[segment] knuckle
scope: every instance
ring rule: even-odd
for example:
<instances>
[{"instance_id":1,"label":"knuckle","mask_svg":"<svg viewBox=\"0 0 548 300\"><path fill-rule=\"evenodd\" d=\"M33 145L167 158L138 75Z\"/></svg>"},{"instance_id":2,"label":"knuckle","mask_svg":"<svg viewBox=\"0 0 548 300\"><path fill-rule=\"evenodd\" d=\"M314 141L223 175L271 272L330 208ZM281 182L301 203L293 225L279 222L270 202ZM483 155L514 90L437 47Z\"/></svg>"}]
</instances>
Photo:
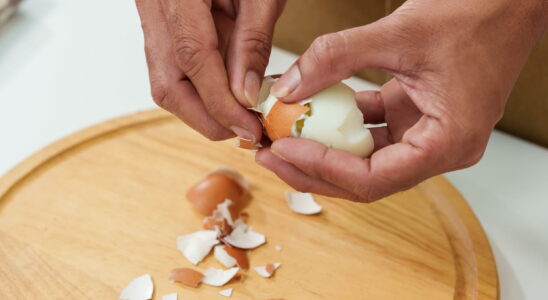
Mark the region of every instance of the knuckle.
<instances>
[{"instance_id":1,"label":"knuckle","mask_svg":"<svg viewBox=\"0 0 548 300\"><path fill-rule=\"evenodd\" d=\"M244 36L243 42L246 49L251 51L257 54L262 60L266 67L269 58L272 45L272 35L259 28L251 27L244 30L243 36Z\"/></svg>"},{"instance_id":2,"label":"knuckle","mask_svg":"<svg viewBox=\"0 0 548 300\"><path fill-rule=\"evenodd\" d=\"M190 35L183 35L175 40L175 53L176 61L179 66L185 72L187 76L192 77L199 73L203 68L205 59L213 52L217 50L217 42L210 39L205 39Z\"/></svg>"},{"instance_id":3,"label":"knuckle","mask_svg":"<svg viewBox=\"0 0 548 300\"><path fill-rule=\"evenodd\" d=\"M154 102L160 107L167 110L169 106L168 101L169 103L169 87L164 82L151 79L151 95Z\"/></svg>"},{"instance_id":4,"label":"knuckle","mask_svg":"<svg viewBox=\"0 0 548 300\"><path fill-rule=\"evenodd\" d=\"M333 33L331 34L326 34L316 38L311 45L311 56L315 63L327 69L327 71L334 71L335 67L335 59L334 46L335 48L337 33Z\"/></svg>"}]
</instances>

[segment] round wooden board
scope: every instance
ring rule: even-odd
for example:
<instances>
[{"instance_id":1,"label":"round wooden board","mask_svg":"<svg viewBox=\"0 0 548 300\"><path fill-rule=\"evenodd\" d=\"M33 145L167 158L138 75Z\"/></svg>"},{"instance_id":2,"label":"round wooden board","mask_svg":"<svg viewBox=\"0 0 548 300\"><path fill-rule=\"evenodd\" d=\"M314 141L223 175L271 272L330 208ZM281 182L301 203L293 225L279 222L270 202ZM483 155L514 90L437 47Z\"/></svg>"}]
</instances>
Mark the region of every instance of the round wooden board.
<instances>
[{"instance_id":1,"label":"round wooden board","mask_svg":"<svg viewBox=\"0 0 548 300\"><path fill-rule=\"evenodd\" d=\"M433 178L412 189L372 204L360 204L332 198L316 197L325 210L318 216L301 216L290 211L285 202L284 191L289 189L287 185L255 163L252 153L234 147L234 141L209 142L167 113L155 110L127 116L86 129L49 146L22 163L0 180L0 299L116 299L130 279L149 272L155 281L155 300L170 292L178 292L181 299L224 299L217 288L203 285L195 289L168 282L167 277L171 268L191 266L176 249L176 236L200 230L202 218L194 212L184 198L185 191L211 169L221 166L230 166L242 172L251 182L253 199L245 210L250 214L249 224L267 236L267 244L250 252L251 266L277 262L284 263L272 279L261 278L253 271L245 272L245 281L227 284L234 289L233 299L399 299L498 299L498 281L494 259L482 228L463 198L443 177ZM222 267L211 255L196 268ZM275 244L284 247L278 253Z\"/></svg>"}]
</instances>

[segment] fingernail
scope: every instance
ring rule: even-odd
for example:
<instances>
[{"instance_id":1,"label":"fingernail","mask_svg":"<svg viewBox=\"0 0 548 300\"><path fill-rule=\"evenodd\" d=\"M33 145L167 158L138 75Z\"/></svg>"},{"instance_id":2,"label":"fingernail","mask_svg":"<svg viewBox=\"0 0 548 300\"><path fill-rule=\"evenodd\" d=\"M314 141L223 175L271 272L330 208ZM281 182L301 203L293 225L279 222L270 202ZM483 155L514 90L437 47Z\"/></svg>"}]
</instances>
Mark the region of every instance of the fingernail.
<instances>
[{"instance_id":1,"label":"fingernail","mask_svg":"<svg viewBox=\"0 0 548 300\"><path fill-rule=\"evenodd\" d=\"M297 88L301 81L301 74L297 64L295 64L284 74L283 74L281 78L277 81L274 84L271 88L271 94L278 98L284 97L286 96Z\"/></svg>"},{"instance_id":2,"label":"fingernail","mask_svg":"<svg viewBox=\"0 0 548 300\"><path fill-rule=\"evenodd\" d=\"M237 135L241 138L251 141L254 144L256 140L254 136L247 130L237 126L233 126L229 128Z\"/></svg>"},{"instance_id":3,"label":"fingernail","mask_svg":"<svg viewBox=\"0 0 548 300\"><path fill-rule=\"evenodd\" d=\"M250 104L252 106L256 106L258 99L260 88L261 80L259 74L252 70L249 70L246 75L244 81L244 95L247 100Z\"/></svg>"}]
</instances>

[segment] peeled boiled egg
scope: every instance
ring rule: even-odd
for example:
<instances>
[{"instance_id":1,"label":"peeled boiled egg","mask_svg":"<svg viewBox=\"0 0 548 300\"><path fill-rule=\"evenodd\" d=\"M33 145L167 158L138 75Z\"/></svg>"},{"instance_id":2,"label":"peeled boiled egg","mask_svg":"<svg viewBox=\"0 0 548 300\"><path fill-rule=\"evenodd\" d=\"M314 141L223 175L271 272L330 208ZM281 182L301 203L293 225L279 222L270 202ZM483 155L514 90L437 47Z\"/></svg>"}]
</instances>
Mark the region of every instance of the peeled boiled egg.
<instances>
[{"instance_id":1,"label":"peeled boiled egg","mask_svg":"<svg viewBox=\"0 0 548 300\"><path fill-rule=\"evenodd\" d=\"M319 142L328 147L344 150L362 157L368 156L372 153L374 146L373 138L370 132L364 125L364 118L355 101L353 89L341 82L336 84L313 95L308 98L295 103L288 104L281 101L269 93L272 84L278 79L271 77L266 77L261 88L258 103L254 110L260 113L260 117L267 135L272 141L285 137L298 137L310 139Z\"/></svg>"}]
</instances>

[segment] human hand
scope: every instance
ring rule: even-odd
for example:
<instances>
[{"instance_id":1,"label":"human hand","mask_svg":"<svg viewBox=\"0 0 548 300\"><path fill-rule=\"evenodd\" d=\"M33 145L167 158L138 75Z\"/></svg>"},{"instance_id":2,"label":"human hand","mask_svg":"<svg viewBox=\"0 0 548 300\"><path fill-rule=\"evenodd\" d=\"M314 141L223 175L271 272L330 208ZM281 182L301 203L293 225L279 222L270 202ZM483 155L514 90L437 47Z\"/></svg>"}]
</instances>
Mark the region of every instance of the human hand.
<instances>
[{"instance_id":1,"label":"human hand","mask_svg":"<svg viewBox=\"0 0 548 300\"><path fill-rule=\"evenodd\" d=\"M382 69L395 77L383 86L380 91L357 92L356 99L365 116L366 123L386 123L388 126L371 129L376 145L375 151L370 158L361 158L340 150L329 149L313 141L296 138L286 138L275 141L269 149L263 149L256 154L257 162L276 173L279 177L298 190L364 202L370 202L411 187L432 176L473 165L481 158L494 125L502 116L506 100L532 47L548 28L548 6L544 0L503 1L447 0L409 0L392 14L372 24L322 36L314 41L310 47L270 90L284 102L293 102L307 97L365 68Z\"/></svg>"},{"instance_id":2,"label":"human hand","mask_svg":"<svg viewBox=\"0 0 548 300\"><path fill-rule=\"evenodd\" d=\"M260 139L262 132L260 124L256 116L245 108L254 105L257 100L260 86L270 53L272 36L275 23L283 9L286 0L255 0L251 1L223 0L196 1L190 0L136 0L145 38L145 49L153 99L159 106L171 112L193 128L212 140L222 140L237 135L243 138L254 141Z\"/></svg>"}]
</instances>

